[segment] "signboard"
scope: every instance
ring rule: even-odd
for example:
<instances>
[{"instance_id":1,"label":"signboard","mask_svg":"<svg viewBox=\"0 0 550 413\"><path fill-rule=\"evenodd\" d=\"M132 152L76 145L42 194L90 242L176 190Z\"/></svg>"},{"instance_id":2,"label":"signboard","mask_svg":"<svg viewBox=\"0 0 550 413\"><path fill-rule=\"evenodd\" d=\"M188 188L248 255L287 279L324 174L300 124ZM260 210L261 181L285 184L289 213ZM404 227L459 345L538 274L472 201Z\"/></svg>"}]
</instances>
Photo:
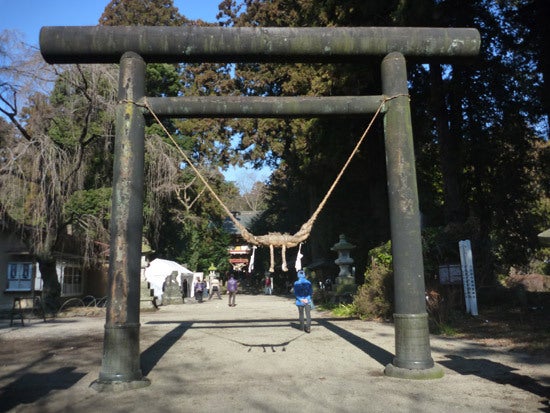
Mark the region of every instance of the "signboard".
<instances>
[{"instance_id":1,"label":"signboard","mask_svg":"<svg viewBox=\"0 0 550 413\"><path fill-rule=\"evenodd\" d=\"M464 275L463 280L464 294L465 296L466 312L474 316L478 316L477 301L477 296L476 292L472 252L470 240L464 240L459 242L459 246L461 261L462 271Z\"/></svg>"},{"instance_id":2,"label":"signboard","mask_svg":"<svg viewBox=\"0 0 550 413\"><path fill-rule=\"evenodd\" d=\"M445 265L439 265L439 276L440 284L445 285L462 285L462 272L460 264L449 264Z\"/></svg>"},{"instance_id":3,"label":"signboard","mask_svg":"<svg viewBox=\"0 0 550 413\"><path fill-rule=\"evenodd\" d=\"M33 263L29 262L9 262L8 265L8 270L7 279L8 283L6 291L31 291L32 287L33 269Z\"/></svg>"}]
</instances>

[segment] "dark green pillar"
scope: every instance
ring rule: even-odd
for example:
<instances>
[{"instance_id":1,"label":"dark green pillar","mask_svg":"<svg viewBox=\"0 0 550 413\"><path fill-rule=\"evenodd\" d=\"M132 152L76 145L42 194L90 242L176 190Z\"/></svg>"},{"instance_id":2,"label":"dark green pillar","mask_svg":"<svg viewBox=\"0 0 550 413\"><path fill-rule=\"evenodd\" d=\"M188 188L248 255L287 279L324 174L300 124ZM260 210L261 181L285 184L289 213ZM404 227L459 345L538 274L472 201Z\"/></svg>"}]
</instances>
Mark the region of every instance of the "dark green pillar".
<instances>
[{"instance_id":1,"label":"dark green pillar","mask_svg":"<svg viewBox=\"0 0 550 413\"><path fill-rule=\"evenodd\" d=\"M428 321L425 302L425 290L418 199L412 129L409 101L405 57L400 53L395 52L387 55L382 61L382 92L388 99L384 121L386 157L393 259L395 306L395 356L392 363L385 367L385 374L392 377L424 379L443 377L443 369L435 365L430 353Z\"/></svg>"},{"instance_id":2,"label":"dark green pillar","mask_svg":"<svg viewBox=\"0 0 550 413\"><path fill-rule=\"evenodd\" d=\"M145 71L145 62L140 56L132 52L127 52L121 57L120 64L118 102L116 109L114 175L113 184L110 252L109 267L109 293L105 328L102 367L98 379L91 386L98 391L118 391L143 387L150 384L149 380L143 377L140 366L139 324L140 272L143 217L144 134L144 119L141 109L133 103L144 97Z\"/></svg>"}]
</instances>

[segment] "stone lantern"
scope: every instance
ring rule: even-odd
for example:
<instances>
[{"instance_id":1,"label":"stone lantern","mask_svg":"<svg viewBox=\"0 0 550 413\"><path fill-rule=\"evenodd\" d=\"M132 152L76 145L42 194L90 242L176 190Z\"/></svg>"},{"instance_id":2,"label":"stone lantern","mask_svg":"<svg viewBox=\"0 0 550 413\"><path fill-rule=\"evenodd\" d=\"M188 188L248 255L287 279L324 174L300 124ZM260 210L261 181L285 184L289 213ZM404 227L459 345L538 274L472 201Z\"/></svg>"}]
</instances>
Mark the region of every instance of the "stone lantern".
<instances>
[{"instance_id":1,"label":"stone lantern","mask_svg":"<svg viewBox=\"0 0 550 413\"><path fill-rule=\"evenodd\" d=\"M217 272L217 267L215 267L213 263L212 263L208 269L209 273L209 277L215 278L217 275L216 270Z\"/></svg>"},{"instance_id":2,"label":"stone lantern","mask_svg":"<svg viewBox=\"0 0 550 413\"><path fill-rule=\"evenodd\" d=\"M217 266L216 268L212 262L208 269L208 280L209 282L215 278L219 277L218 276L217 271ZM210 287L210 284L208 284L208 287Z\"/></svg>"},{"instance_id":3,"label":"stone lantern","mask_svg":"<svg viewBox=\"0 0 550 413\"><path fill-rule=\"evenodd\" d=\"M337 251L338 257L334 262L339 266L340 270L339 274L336 278L336 284L355 284L355 279L350 270L351 266L355 261L350 257L350 252L355 246L347 241L344 234L341 234L339 242L334 245L331 249L333 251Z\"/></svg>"}]
</instances>

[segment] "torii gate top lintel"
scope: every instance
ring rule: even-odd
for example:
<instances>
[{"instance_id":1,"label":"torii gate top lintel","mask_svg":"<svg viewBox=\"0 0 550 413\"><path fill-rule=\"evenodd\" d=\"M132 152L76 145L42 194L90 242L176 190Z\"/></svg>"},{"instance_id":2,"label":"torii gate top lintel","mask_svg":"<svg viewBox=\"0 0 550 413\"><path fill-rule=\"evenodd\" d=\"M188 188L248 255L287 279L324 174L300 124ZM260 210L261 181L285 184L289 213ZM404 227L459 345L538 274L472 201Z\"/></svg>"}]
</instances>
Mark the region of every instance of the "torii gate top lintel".
<instances>
[{"instance_id":1,"label":"torii gate top lintel","mask_svg":"<svg viewBox=\"0 0 550 413\"><path fill-rule=\"evenodd\" d=\"M51 26L40 29L40 50L47 63L118 63L125 52L132 51L138 54L148 63L166 63L241 62L345 62L364 61L366 56L384 56L392 52L398 52L408 57L448 58L455 57L462 58L476 56L480 48L480 36L478 30L473 28L377 27L312 27L304 28L282 27L204 27L192 26L174 27L152 26Z\"/></svg>"}]
</instances>

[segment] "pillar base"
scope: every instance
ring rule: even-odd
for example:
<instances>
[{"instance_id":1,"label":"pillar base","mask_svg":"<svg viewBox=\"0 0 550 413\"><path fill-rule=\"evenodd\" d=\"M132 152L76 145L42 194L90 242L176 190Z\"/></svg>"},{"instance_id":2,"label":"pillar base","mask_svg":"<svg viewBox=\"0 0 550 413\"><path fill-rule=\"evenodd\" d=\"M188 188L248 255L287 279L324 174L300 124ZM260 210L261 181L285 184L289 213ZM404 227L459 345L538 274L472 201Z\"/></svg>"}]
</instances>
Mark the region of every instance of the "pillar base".
<instances>
[{"instance_id":1,"label":"pillar base","mask_svg":"<svg viewBox=\"0 0 550 413\"><path fill-rule=\"evenodd\" d=\"M104 346L102 366L98 379L91 384L93 388L99 391L120 391L148 386L151 382L144 377L140 368L139 323L122 323L118 324L105 324Z\"/></svg>"},{"instance_id":2,"label":"pillar base","mask_svg":"<svg viewBox=\"0 0 550 413\"><path fill-rule=\"evenodd\" d=\"M392 364L398 368L414 370L424 370L432 368L434 364L431 354L429 339L428 317L427 313L421 313L417 314L394 314L395 338L396 353Z\"/></svg>"},{"instance_id":3,"label":"pillar base","mask_svg":"<svg viewBox=\"0 0 550 413\"><path fill-rule=\"evenodd\" d=\"M149 386L152 382L146 378L142 378L141 380L137 380L125 382L121 381L106 381L96 380L90 384L90 387L98 392L121 392L129 390L133 390Z\"/></svg>"},{"instance_id":4,"label":"pillar base","mask_svg":"<svg viewBox=\"0 0 550 413\"><path fill-rule=\"evenodd\" d=\"M444 377L444 372L442 367L436 364L433 367L425 369L409 369L397 367L390 363L385 367L384 374L387 376L397 378L419 380L425 380L438 379Z\"/></svg>"}]
</instances>

